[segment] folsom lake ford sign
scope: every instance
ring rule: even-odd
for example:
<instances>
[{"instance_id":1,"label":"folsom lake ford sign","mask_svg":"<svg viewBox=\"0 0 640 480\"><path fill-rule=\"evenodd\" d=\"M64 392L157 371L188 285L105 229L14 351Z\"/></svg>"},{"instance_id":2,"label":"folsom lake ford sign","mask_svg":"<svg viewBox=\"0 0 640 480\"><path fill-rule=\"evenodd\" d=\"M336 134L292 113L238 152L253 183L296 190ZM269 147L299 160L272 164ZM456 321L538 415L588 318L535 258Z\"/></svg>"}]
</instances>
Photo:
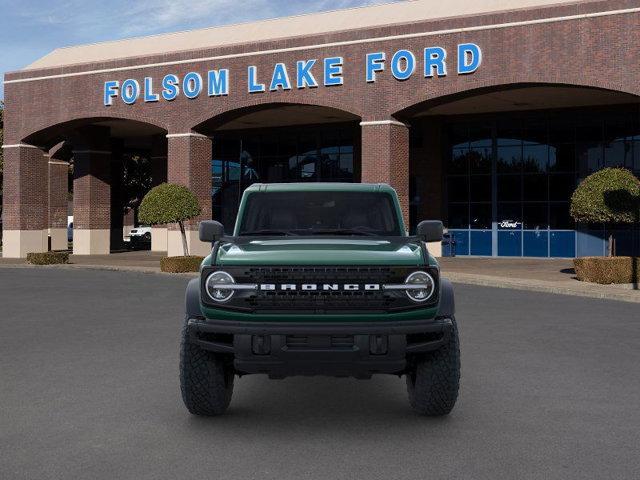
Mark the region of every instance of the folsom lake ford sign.
<instances>
[{"instance_id":1,"label":"folsom lake ford sign","mask_svg":"<svg viewBox=\"0 0 640 480\"><path fill-rule=\"evenodd\" d=\"M103 96L104 106L111 106L117 98L126 104L132 105L139 101L147 102L171 101L182 95L189 99L195 99L203 95L211 97L227 96L230 92L231 74L229 69L214 69L204 72L190 71L181 78L175 74L168 74L161 78L147 77L140 79L111 80L104 82ZM336 56L319 59L310 59L298 60L294 70L289 71L285 63L275 63L271 71L261 71L255 66L248 66L245 76L242 80L248 92L253 94L298 89L339 86L344 84L344 71L346 67L344 57ZM449 62L447 50L439 46L427 47L421 53L421 75L425 78L448 76L448 64L455 63L457 75L473 74L482 64L482 52L479 46L473 43L462 43L457 46L456 58L454 62ZM389 60L385 52L367 53L364 60L366 68L364 82L375 83L379 75L383 75L388 68L392 76L399 81L407 80L416 74L419 62L414 52L405 49L397 50Z\"/></svg>"}]
</instances>

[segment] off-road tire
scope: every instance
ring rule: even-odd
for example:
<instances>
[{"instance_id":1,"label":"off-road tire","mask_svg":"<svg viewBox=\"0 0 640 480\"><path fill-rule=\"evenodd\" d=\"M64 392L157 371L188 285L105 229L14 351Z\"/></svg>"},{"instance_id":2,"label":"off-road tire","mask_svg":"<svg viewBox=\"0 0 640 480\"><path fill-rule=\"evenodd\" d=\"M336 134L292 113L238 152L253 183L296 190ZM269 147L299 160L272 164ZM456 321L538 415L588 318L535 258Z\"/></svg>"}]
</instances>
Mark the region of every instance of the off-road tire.
<instances>
[{"instance_id":1,"label":"off-road tire","mask_svg":"<svg viewBox=\"0 0 640 480\"><path fill-rule=\"evenodd\" d=\"M406 381L409 400L413 410L420 414L428 416L440 416L449 414L455 405L458 395L460 376L460 358L459 341L457 325L454 318L452 318L453 326L448 342L436 351L426 353L423 357L417 359L416 364L406 376Z\"/></svg>"},{"instance_id":2,"label":"off-road tire","mask_svg":"<svg viewBox=\"0 0 640 480\"><path fill-rule=\"evenodd\" d=\"M195 415L208 416L222 415L229 405L232 397L234 381L234 373L231 367L225 364L223 359L209 352L190 342L187 321L185 320L182 333L180 356L180 384L183 402L190 413Z\"/></svg>"}]
</instances>

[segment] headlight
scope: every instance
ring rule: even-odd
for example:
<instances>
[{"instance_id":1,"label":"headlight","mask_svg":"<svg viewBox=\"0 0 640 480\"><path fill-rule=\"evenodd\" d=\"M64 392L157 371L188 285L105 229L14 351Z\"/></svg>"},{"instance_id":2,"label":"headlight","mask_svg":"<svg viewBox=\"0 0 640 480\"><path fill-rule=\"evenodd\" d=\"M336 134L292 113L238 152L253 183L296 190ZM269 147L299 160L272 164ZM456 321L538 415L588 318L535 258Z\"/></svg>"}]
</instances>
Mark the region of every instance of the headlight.
<instances>
[{"instance_id":1,"label":"headlight","mask_svg":"<svg viewBox=\"0 0 640 480\"><path fill-rule=\"evenodd\" d=\"M435 282L433 278L430 274L423 271L412 272L406 279L405 282L407 288L406 293L409 298L415 302L423 302L432 297L435 289Z\"/></svg>"},{"instance_id":2,"label":"headlight","mask_svg":"<svg viewBox=\"0 0 640 480\"><path fill-rule=\"evenodd\" d=\"M217 271L211 274L210 274L205 283L206 292L211 299L217 302L223 303L229 300L233 295L235 290L231 286L236 283L231 275L223 271Z\"/></svg>"}]
</instances>

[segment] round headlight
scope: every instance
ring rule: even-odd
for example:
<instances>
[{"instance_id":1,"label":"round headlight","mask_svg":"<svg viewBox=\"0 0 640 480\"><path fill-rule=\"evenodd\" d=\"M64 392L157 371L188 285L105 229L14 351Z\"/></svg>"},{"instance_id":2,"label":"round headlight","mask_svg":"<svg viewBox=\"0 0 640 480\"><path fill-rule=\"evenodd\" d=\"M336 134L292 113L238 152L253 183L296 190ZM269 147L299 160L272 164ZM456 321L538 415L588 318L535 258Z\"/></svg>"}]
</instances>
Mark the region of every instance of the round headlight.
<instances>
[{"instance_id":1,"label":"round headlight","mask_svg":"<svg viewBox=\"0 0 640 480\"><path fill-rule=\"evenodd\" d=\"M235 283L235 281L231 275L223 271L218 271L209 275L205 283L206 291L208 295L212 300L222 303L227 301L234 295L234 290L229 288L224 287Z\"/></svg>"},{"instance_id":2,"label":"round headlight","mask_svg":"<svg viewBox=\"0 0 640 480\"><path fill-rule=\"evenodd\" d=\"M428 273L421 271L411 273L406 279L405 284L410 288L407 288L406 293L409 298L415 302L423 302L432 297L435 289L435 282L432 276Z\"/></svg>"}]
</instances>

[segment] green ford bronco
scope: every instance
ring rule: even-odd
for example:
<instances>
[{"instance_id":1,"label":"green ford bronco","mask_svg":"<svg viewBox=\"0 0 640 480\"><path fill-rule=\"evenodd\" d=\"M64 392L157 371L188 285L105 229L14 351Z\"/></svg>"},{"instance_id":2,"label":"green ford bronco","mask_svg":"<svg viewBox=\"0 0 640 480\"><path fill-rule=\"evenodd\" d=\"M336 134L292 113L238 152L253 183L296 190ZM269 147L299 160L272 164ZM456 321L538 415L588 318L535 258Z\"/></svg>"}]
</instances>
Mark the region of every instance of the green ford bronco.
<instances>
[{"instance_id":1,"label":"green ford bronco","mask_svg":"<svg viewBox=\"0 0 640 480\"><path fill-rule=\"evenodd\" d=\"M295 184L254 184L243 192L233 236L225 236L222 224L211 220L200 223L200 240L213 243L211 254L202 261L200 277L189 282L186 293L186 315L181 342L180 377L182 397L189 412L199 415L219 415L230 405L235 375L266 374L272 379L297 375L326 375L340 377L370 378L372 374L384 373L405 376L410 404L418 412L425 415L448 415L457 400L460 374L460 357L452 285L440 276L438 263L427 251L427 243L442 240L442 222L425 220L417 226L417 236L407 235L395 190L384 184L299 183Z\"/></svg>"}]
</instances>

